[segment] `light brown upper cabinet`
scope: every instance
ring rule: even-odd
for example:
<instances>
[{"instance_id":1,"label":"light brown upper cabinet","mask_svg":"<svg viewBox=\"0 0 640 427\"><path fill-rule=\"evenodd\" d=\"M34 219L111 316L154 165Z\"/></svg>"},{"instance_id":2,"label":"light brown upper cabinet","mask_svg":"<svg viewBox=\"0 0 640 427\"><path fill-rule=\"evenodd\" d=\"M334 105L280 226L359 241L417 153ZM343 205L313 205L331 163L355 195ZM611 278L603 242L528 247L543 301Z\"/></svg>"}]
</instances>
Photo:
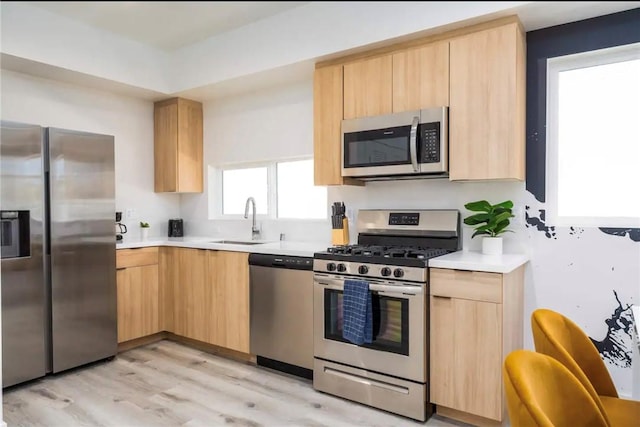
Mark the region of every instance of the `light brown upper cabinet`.
<instances>
[{"instance_id":1,"label":"light brown upper cabinet","mask_svg":"<svg viewBox=\"0 0 640 427\"><path fill-rule=\"evenodd\" d=\"M155 164L155 192L203 192L203 112L201 103L181 98L173 98L167 100L156 102L154 106L154 142Z\"/></svg>"},{"instance_id":2,"label":"light brown upper cabinet","mask_svg":"<svg viewBox=\"0 0 640 427\"><path fill-rule=\"evenodd\" d=\"M344 65L344 119L348 119L392 113L392 55L389 54Z\"/></svg>"},{"instance_id":3,"label":"light brown upper cabinet","mask_svg":"<svg viewBox=\"0 0 640 427\"><path fill-rule=\"evenodd\" d=\"M340 149L341 133L341 122L343 115L343 70L341 65L316 69L314 75L314 185L342 185Z\"/></svg>"},{"instance_id":4,"label":"light brown upper cabinet","mask_svg":"<svg viewBox=\"0 0 640 427\"><path fill-rule=\"evenodd\" d=\"M341 122L343 118L343 65L336 65L316 69L314 75L314 185L347 185L351 184L362 185L361 181L350 180L341 176Z\"/></svg>"},{"instance_id":5,"label":"light brown upper cabinet","mask_svg":"<svg viewBox=\"0 0 640 427\"><path fill-rule=\"evenodd\" d=\"M449 118L450 180L524 180L525 174L525 45L523 32L517 21L508 24L455 38L450 41L450 103Z\"/></svg>"},{"instance_id":6,"label":"light brown upper cabinet","mask_svg":"<svg viewBox=\"0 0 640 427\"><path fill-rule=\"evenodd\" d=\"M432 107L449 106L449 45L447 41L428 44L421 47L404 50L393 54L392 62L393 66L393 84L392 89L393 113Z\"/></svg>"},{"instance_id":7,"label":"light brown upper cabinet","mask_svg":"<svg viewBox=\"0 0 640 427\"><path fill-rule=\"evenodd\" d=\"M477 25L352 55L318 64L314 76L314 139L315 185L363 184L364 182L341 177L341 120L449 105L449 163L450 179L459 181L488 180L525 180L525 36L517 16L510 16Z\"/></svg>"}]
</instances>

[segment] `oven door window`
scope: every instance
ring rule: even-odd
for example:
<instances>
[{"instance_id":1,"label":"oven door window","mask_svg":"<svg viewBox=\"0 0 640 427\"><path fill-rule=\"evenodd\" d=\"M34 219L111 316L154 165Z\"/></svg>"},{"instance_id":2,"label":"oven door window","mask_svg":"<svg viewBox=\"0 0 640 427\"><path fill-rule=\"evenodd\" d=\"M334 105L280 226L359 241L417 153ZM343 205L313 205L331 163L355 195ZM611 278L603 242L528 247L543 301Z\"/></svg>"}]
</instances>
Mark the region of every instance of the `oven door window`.
<instances>
[{"instance_id":1,"label":"oven door window","mask_svg":"<svg viewBox=\"0 0 640 427\"><path fill-rule=\"evenodd\" d=\"M347 133L344 134L344 167L349 168L411 164L409 143L411 126L396 127L381 129Z\"/></svg>"},{"instance_id":2,"label":"oven door window","mask_svg":"<svg viewBox=\"0 0 640 427\"><path fill-rule=\"evenodd\" d=\"M369 344L363 344L362 347L409 356L409 300L402 298L387 297L372 291L373 342ZM342 337L343 327L343 291L325 289L324 302L325 339L343 342L349 342Z\"/></svg>"},{"instance_id":3,"label":"oven door window","mask_svg":"<svg viewBox=\"0 0 640 427\"><path fill-rule=\"evenodd\" d=\"M0 238L2 247L11 247L14 245L13 228L14 225L12 220L1 220L1 227Z\"/></svg>"}]
</instances>

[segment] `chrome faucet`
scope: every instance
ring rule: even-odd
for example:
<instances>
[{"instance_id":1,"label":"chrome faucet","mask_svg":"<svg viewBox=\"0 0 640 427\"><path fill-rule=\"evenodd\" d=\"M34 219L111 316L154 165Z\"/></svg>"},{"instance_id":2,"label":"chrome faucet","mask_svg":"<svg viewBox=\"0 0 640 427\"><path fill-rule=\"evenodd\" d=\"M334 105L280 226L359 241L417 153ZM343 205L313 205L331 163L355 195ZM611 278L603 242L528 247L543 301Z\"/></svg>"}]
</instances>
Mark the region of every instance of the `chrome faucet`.
<instances>
[{"instance_id":1,"label":"chrome faucet","mask_svg":"<svg viewBox=\"0 0 640 427\"><path fill-rule=\"evenodd\" d=\"M260 230L256 226L256 206L255 201L253 197L249 197L246 202L245 207L244 219L248 219L249 206L251 202L252 205L252 240L256 240L260 238Z\"/></svg>"}]
</instances>

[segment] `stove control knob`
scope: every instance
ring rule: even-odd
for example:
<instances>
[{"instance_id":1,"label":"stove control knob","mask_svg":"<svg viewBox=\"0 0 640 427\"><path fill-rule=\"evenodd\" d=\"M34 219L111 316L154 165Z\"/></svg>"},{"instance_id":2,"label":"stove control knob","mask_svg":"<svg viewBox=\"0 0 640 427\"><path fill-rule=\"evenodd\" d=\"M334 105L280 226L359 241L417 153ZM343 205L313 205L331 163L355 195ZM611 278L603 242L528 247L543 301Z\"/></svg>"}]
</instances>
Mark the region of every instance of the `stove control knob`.
<instances>
[{"instance_id":1,"label":"stove control knob","mask_svg":"<svg viewBox=\"0 0 640 427\"><path fill-rule=\"evenodd\" d=\"M363 275L368 273L369 269L366 265L360 265L358 269L359 274L363 274Z\"/></svg>"},{"instance_id":2,"label":"stove control knob","mask_svg":"<svg viewBox=\"0 0 640 427\"><path fill-rule=\"evenodd\" d=\"M334 263L329 263L326 265L326 269L329 271L335 271L336 269L336 264Z\"/></svg>"},{"instance_id":3,"label":"stove control knob","mask_svg":"<svg viewBox=\"0 0 640 427\"><path fill-rule=\"evenodd\" d=\"M403 277L404 275L404 271L402 269L398 268L396 269L395 269L393 273L394 277L399 278Z\"/></svg>"},{"instance_id":4,"label":"stove control knob","mask_svg":"<svg viewBox=\"0 0 640 427\"><path fill-rule=\"evenodd\" d=\"M391 269L387 267L385 267L381 269L381 275L386 277L391 275L392 273Z\"/></svg>"},{"instance_id":5,"label":"stove control knob","mask_svg":"<svg viewBox=\"0 0 640 427\"><path fill-rule=\"evenodd\" d=\"M339 263L337 266L337 271L340 272L344 272L346 271L346 267L343 263Z\"/></svg>"}]
</instances>

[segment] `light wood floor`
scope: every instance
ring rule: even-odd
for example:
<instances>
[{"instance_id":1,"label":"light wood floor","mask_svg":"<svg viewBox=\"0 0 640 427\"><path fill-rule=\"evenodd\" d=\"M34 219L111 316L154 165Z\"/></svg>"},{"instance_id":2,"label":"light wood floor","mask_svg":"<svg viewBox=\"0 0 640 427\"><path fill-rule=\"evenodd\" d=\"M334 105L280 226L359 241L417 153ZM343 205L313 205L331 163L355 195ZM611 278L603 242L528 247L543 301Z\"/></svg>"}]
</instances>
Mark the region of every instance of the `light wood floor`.
<instances>
[{"instance_id":1,"label":"light wood floor","mask_svg":"<svg viewBox=\"0 0 640 427\"><path fill-rule=\"evenodd\" d=\"M3 397L4 421L10 426L118 426L208 426L227 425L256 427L261 426L403 426L416 427L424 424L314 391L310 381L212 355L169 341L162 341L119 354L114 360L50 377L6 390ZM458 426L463 425L435 416L426 422L427 426Z\"/></svg>"}]
</instances>

